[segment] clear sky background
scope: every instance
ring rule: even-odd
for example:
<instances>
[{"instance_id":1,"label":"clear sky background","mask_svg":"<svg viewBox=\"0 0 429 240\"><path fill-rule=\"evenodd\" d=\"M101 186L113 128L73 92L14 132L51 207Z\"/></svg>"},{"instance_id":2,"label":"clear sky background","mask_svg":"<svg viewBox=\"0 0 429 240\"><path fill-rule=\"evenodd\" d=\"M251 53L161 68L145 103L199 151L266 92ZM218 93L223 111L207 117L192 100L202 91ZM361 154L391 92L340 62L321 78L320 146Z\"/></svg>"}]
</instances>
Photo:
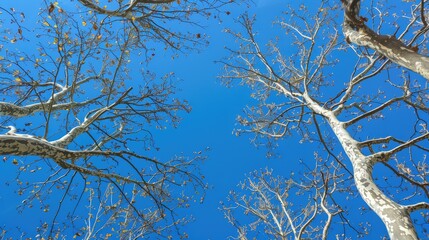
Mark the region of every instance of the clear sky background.
<instances>
[{"instance_id":1,"label":"clear sky background","mask_svg":"<svg viewBox=\"0 0 429 240\"><path fill-rule=\"evenodd\" d=\"M254 170L269 168L274 169L274 175L288 176L299 169L299 160L303 160L312 165L314 160L313 151L318 149L310 144L300 144L297 138L288 138L280 141L280 146L277 150L278 157L266 159L267 149L256 147L249 142L253 135L243 135L238 137L233 134L233 129L242 127L236 123L236 117L242 113L242 109L256 103L250 96L251 90L245 86L225 87L218 78L223 72L223 65L214 62L229 55L224 46L235 47L233 39L222 31L226 28L243 30L236 22L240 14L247 12L251 17L254 13L257 19L255 30L259 33L258 38L263 44L281 32L272 22L279 18L286 9L287 4L298 6L301 2L274 0L270 1L259 0L248 7L233 5L226 8L232 13L228 16L223 16L223 23L209 22L203 32L210 36L210 46L201 52L184 57L179 57L170 64L165 64L165 58L157 57L151 66L170 66L167 71L174 71L183 81L178 85L181 90L179 95L188 100L192 108L192 113L183 116L183 121L177 129L170 129L157 134L156 143L161 149L160 153L166 156L180 152L188 153L199 149L210 147L209 158L202 166L202 171L211 187L207 194L203 204L193 206L188 210L196 220L185 227L191 239L225 239L229 236L237 236L236 229L229 224L220 210L220 201L225 201L230 190L237 189L237 185L244 180L247 174ZM384 233L384 227L380 225L374 225L374 236L379 236ZM357 206L363 206L364 202L357 200ZM365 217L378 218L373 214L369 214ZM282 43L286 46L291 43ZM161 67L160 71L166 68Z\"/></svg>"},{"instance_id":2,"label":"clear sky background","mask_svg":"<svg viewBox=\"0 0 429 240\"><path fill-rule=\"evenodd\" d=\"M250 142L251 135L235 136L233 130L240 127L236 121L236 117L242 113L242 108L255 102L250 96L251 91L246 87L226 88L217 77L222 74L223 66L215 61L220 60L229 54L223 47L232 43L233 39L222 32L225 27L238 29L240 27L234 22L243 11L258 13L258 27L268 31L268 38L273 21L283 5L283 1L258 1L257 6L252 5L250 9L242 6L227 7L232 14L228 16L224 15L222 24L211 21L203 31L210 36L211 45L200 53L178 58L171 65L173 69L167 68L173 71L183 80L179 85L181 90L180 95L189 100L192 109L191 113L183 116L183 121L177 129L172 129L159 133L156 142L165 156L180 152L190 152L208 147L212 150L208 152L209 159L202 164L202 171L211 187L208 191L204 203L200 205L193 206L190 211L196 220L185 227L191 239L224 239L228 236L236 236L236 231L226 220L220 210L220 201L225 201L229 191L235 188L239 182L243 180L246 174L254 170L267 167L276 169L276 173L289 173L294 165L298 164L296 160L305 152L304 147L291 139L287 140L293 151L288 150L282 159L265 159L266 149L254 147ZM157 58L152 66L165 65L164 59Z\"/></svg>"},{"instance_id":3,"label":"clear sky background","mask_svg":"<svg viewBox=\"0 0 429 240\"><path fill-rule=\"evenodd\" d=\"M196 204L183 212L194 217L195 221L184 227L191 239L224 239L229 236L236 236L236 230L230 226L219 209L219 201L225 201L230 190L235 188L239 182L243 180L246 174L256 169L273 168L275 174L287 176L298 167L298 160L313 162L313 151L309 151L308 145L298 143L298 139L288 138L281 142L281 146L278 151L280 157L271 159L265 159L266 149L254 147L249 140L252 136L248 135L237 137L231 133L237 126L236 118L246 105L251 105L253 101L250 96L250 90L246 87L226 88L217 77L222 74L222 65L214 62L227 56L224 46L233 44L233 40L221 31L226 27L239 28L234 21L242 12L247 11L251 14L257 14L256 30L263 33L259 37L263 42L275 35L272 22L285 9L285 5L292 2L280 0L258 0L248 8L234 4L226 8L232 14L223 16L223 22L208 21L202 23L206 27L200 31L210 36L210 45L198 53L193 53L173 59L167 54L158 54L148 66L151 71L160 73L173 72L182 80L178 83L179 92L177 96L188 100L193 111L188 114L182 114L183 119L178 128L174 129L170 127L163 131L154 131L155 145L161 149L157 154L158 158L165 159L178 154L190 155L192 152L210 148L208 160L201 166L202 172L210 186L203 204ZM36 6L38 1L21 0L17 1L7 0L0 3L4 7L14 6L18 11L29 12L29 8ZM15 215L14 207L10 205L12 201L4 195L0 199L0 205L9 207L2 208L1 215L9 215L8 221L20 221L20 216ZM372 228L376 237L384 233L384 227ZM1 176L9 176L5 171L0 170ZM4 224L6 218L3 217L0 223ZM375 217L373 214L365 217Z\"/></svg>"}]
</instances>

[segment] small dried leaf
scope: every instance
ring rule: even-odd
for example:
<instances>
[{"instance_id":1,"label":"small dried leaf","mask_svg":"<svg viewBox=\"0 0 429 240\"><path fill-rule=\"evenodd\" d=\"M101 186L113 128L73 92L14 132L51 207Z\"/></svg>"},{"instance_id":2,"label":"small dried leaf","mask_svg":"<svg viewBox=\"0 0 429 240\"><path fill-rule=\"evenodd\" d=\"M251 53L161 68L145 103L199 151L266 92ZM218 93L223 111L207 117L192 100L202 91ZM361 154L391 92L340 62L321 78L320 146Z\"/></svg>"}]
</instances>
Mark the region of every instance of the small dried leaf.
<instances>
[{"instance_id":1,"label":"small dried leaf","mask_svg":"<svg viewBox=\"0 0 429 240\"><path fill-rule=\"evenodd\" d=\"M51 3L49 7L48 12L49 14L53 12L55 8L54 4Z\"/></svg>"}]
</instances>

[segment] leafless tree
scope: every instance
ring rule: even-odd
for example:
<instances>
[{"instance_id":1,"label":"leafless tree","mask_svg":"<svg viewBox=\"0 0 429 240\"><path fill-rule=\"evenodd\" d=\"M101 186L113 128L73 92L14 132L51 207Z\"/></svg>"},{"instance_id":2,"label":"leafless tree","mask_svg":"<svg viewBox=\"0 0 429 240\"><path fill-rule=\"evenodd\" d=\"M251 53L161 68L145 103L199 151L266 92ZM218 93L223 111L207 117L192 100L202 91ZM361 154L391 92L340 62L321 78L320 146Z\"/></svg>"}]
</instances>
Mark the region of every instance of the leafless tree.
<instances>
[{"instance_id":1,"label":"leafless tree","mask_svg":"<svg viewBox=\"0 0 429 240\"><path fill-rule=\"evenodd\" d=\"M255 171L249 174L246 180L239 184L239 191L231 191L227 204L223 204L222 209L227 219L237 230L239 239L326 239L334 217L343 213L343 209L335 200L335 193L339 191L352 193L350 182L352 178L343 176L337 172L341 165L325 165L323 159L316 155L316 163L314 168L306 168L302 175L293 173L287 178L273 175L273 170ZM340 216L346 221L344 216Z\"/></svg>"},{"instance_id":2,"label":"leafless tree","mask_svg":"<svg viewBox=\"0 0 429 240\"><path fill-rule=\"evenodd\" d=\"M266 44L262 44L253 28L255 19L244 15L239 22L243 27L243 32L228 31L240 44L238 49L231 49L231 58L224 60L226 72L222 78L229 84L237 80L253 88L253 97L259 101L258 105L246 108L244 116L238 118L244 129L237 129L237 134L249 132L254 134L255 143L276 146L276 140L298 135L302 142L319 143L334 160L353 175L356 190L372 211L380 217L391 239L415 239L428 237L426 229L429 204L428 174L429 168L426 158L429 150L427 124L429 109L427 39L426 1L404 1L400 2L347 0L339 1L322 0L317 7L303 4L296 8L290 7L277 22L279 36ZM343 151L350 161L344 161L338 158Z\"/></svg>"},{"instance_id":3,"label":"leafless tree","mask_svg":"<svg viewBox=\"0 0 429 240\"><path fill-rule=\"evenodd\" d=\"M159 237L171 238L171 233L186 237L178 228L189 220L176 215L176 208L187 208L191 199L204 191L205 187L198 169L199 162L205 158L200 151L189 157L179 155L166 160L156 158L152 132L170 125L175 127L180 119L177 113L191 110L186 102L174 98L175 89L174 73L160 77L145 68L151 56L148 45L156 42L184 51L180 44L188 42L197 43L199 36L181 35L181 29L170 28L172 22L192 23L191 14L207 14L221 5L211 5L204 1L158 1L137 1L126 4L122 1L80 1L83 5L70 2L51 3L44 1L37 19L25 20L28 14L19 9L1 7L2 14L0 21L3 35L0 47L1 96L0 109L1 122L0 151L4 162L17 169L18 173L14 180L17 187L16 193L23 198L18 210L24 212L29 208L42 210L40 226L22 226L18 229L24 237L61 239L74 237L86 239L116 237L123 239L145 238L155 233ZM2 237L17 236L12 226L2 226ZM119 6L116 10L107 10L114 2Z\"/></svg>"},{"instance_id":4,"label":"leafless tree","mask_svg":"<svg viewBox=\"0 0 429 240\"><path fill-rule=\"evenodd\" d=\"M124 21L124 24L136 30L136 35L141 43L140 47L146 48L148 43L155 41L164 43L167 47L182 51L186 50L200 44L205 36L198 31L202 25L194 20L196 15L201 18L210 18L215 19L219 17L221 7L233 1L226 0L127 0L126 1L120 0L113 1L105 0L99 1L91 0L80 0L78 1L89 9L103 15L108 16L113 19L120 19ZM191 25L196 32L183 32L183 25Z\"/></svg>"}]
</instances>

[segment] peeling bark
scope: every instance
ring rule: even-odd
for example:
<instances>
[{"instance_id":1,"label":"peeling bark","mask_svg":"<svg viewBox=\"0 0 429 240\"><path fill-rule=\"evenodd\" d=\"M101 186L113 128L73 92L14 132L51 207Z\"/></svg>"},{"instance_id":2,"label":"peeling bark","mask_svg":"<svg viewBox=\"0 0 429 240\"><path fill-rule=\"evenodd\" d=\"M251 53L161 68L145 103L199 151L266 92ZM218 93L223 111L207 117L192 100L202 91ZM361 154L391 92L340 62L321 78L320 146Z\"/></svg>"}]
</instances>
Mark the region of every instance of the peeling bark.
<instances>
[{"instance_id":1,"label":"peeling bark","mask_svg":"<svg viewBox=\"0 0 429 240\"><path fill-rule=\"evenodd\" d=\"M315 102L306 94L304 94L304 98L308 104L308 107L312 109L314 112L322 115L327 119L331 128L338 139L351 162L353 166L354 180L357 188L362 198L375 213L380 217L387 229L389 235L392 240L398 239L407 240L418 239L416 232L408 211L405 207L398 204L394 201L386 196L375 184L372 175L374 165L379 161L375 158L379 155L365 156L361 151L358 142L352 138L346 129L346 124L338 120L333 111L327 110L322 107Z\"/></svg>"},{"instance_id":2,"label":"peeling bark","mask_svg":"<svg viewBox=\"0 0 429 240\"><path fill-rule=\"evenodd\" d=\"M363 25L357 31L351 26L344 23L343 30L345 36L350 42L363 47L367 47L372 49L399 65L415 72L421 75L426 79L429 80L429 57L419 54L413 49L405 44L401 41L392 36L380 35L376 33L369 28Z\"/></svg>"},{"instance_id":3,"label":"peeling bark","mask_svg":"<svg viewBox=\"0 0 429 240\"><path fill-rule=\"evenodd\" d=\"M359 16L360 8L360 0L342 0L344 11L344 15L343 32L347 42L356 44L356 45L369 48L375 51L379 54L386 57L397 64L413 71L421 75L429 81L429 57L417 53L417 50L399 40L394 36L381 35L375 32L367 26L365 24L366 18Z\"/></svg>"},{"instance_id":4,"label":"peeling bark","mask_svg":"<svg viewBox=\"0 0 429 240\"><path fill-rule=\"evenodd\" d=\"M354 177L356 186L362 198L375 213L380 217L387 229L390 239L418 239L416 232L408 211L405 208L386 196L375 184L372 175L374 164L377 162L372 155L368 157L363 155L358 146L358 142L353 139L346 130L343 123L337 120L338 119L332 114L328 119L331 127L335 133L347 155L352 163L353 167Z\"/></svg>"},{"instance_id":5,"label":"peeling bark","mask_svg":"<svg viewBox=\"0 0 429 240\"><path fill-rule=\"evenodd\" d=\"M387 229L390 239L418 239L418 237L408 211L406 207L399 204L386 196L375 184L372 175L374 165L378 162L387 160L379 154L375 154L368 156L364 156L358 143L351 137L346 129L348 125L341 122L329 111L325 116L338 139L353 165L356 186L362 198L376 214L380 217ZM419 54L416 49L406 44L394 36L380 35L365 25L365 18L359 15L360 9L360 0L342 0L344 11L343 33L348 43L353 43L359 46L371 49L395 63L401 66L417 73L429 81L429 57Z\"/></svg>"},{"instance_id":6,"label":"peeling bark","mask_svg":"<svg viewBox=\"0 0 429 240\"><path fill-rule=\"evenodd\" d=\"M38 112L42 112L49 108L49 103L41 103L23 106L18 106L14 104L5 102L0 102L0 116L24 117ZM67 110L69 109L82 107L87 105L96 101L96 99L92 99L87 101L81 102L75 102L56 104L52 104L51 111Z\"/></svg>"},{"instance_id":7,"label":"peeling bark","mask_svg":"<svg viewBox=\"0 0 429 240\"><path fill-rule=\"evenodd\" d=\"M349 84L338 92L323 92L327 83L326 79L336 75L330 72L337 62L330 62L326 56L331 54L331 43L340 51L344 50L343 43L336 45L337 33L332 31L337 27L336 15L325 22L329 9L335 10L337 6L329 8L330 1L322 1L321 7L313 12L307 10L305 5L298 11L292 7L288 13L290 19L281 22L295 46L283 53L280 46L270 41L266 54L259 46L252 28L253 20L245 16L240 22L246 29L246 33L236 32L232 33L240 44L240 51L231 50L231 55L237 62L225 62L227 73L222 77L228 81L239 79L254 89L258 105L245 112L246 116L239 119L242 125L249 128L238 132L250 132L263 137L267 137L268 141L292 135L297 128L303 142L312 140L312 132L308 126L314 124L318 134L317 136L327 152L352 175L359 194L372 210L381 218L391 239L418 239L416 229L409 213L419 208L427 208L429 204L424 202L407 206L399 204L390 194L389 189L379 189L372 176L375 165L389 161L398 153L409 150L409 157L413 158L413 147L420 153L425 154L429 151L426 140L429 136L426 123L421 124L427 117L427 85L418 83L424 79L415 80L415 86L410 86L411 77L401 76L391 77L386 67L387 63L396 64L417 73L429 81L429 58L418 53L418 49L410 45L427 31L426 23L414 36L413 40L405 41L393 36L382 35L365 26L367 19L359 15L361 0L341 0L344 8L343 31L346 41L364 47L360 49L353 48L358 58L350 76ZM412 138L407 140L395 139L396 132L391 136L371 139L371 133L358 133L367 123L358 126L358 121L384 119L384 111L394 110L396 103L398 108L403 108L402 104L414 110L417 119L413 126ZM305 120L308 114L321 116L328 124L352 164L353 171L349 171L344 163L331 152L334 147L330 138L320 133L316 116L311 122ZM408 173L401 174L401 169L393 172L412 185L422 188L427 197L427 180L415 181L413 169L407 168ZM384 71L388 74L388 78L376 93L368 92L371 88L366 89L362 81L372 81L377 76L381 78ZM418 14L414 14L410 24L399 36L409 36L414 28ZM417 7L414 3L413 14L421 7L420 18L424 18L423 0ZM421 176L426 176L426 170L419 170L420 162L411 164ZM279 92L285 97L285 101L270 98L273 92ZM332 80L337 86L345 78L341 75L339 79ZM380 11L380 29L384 19ZM357 138L368 139L358 143ZM401 162L407 160L398 155ZM407 201L414 197L413 191ZM350 135L356 133L356 140ZM344 74L343 70L339 69L339 74ZM326 95L333 96L328 101ZM336 54L329 58L337 59ZM351 126L358 128L352 131ZM297 84L296 79L302 79Z\"/></svg>"},{"instance_id":8,"label":"peeling bark","mask_svg":"<svg viewBox=\"0 0 429 240\"><path fill-rule=\"evenodd\" d=\"M134 69L130 64L132 57L141 56L143 62L152 59L150 49L146 49L148 42L164 44L184 52L206 42L196 41L194 35L175 28L176 24L164 25L166 21L193 25L195 19L189 15L205 15L214 12L226 2L203 0L177 3L173 0L139 0L111 1L79 0L72 4L51 3L44 1L31 21L25 21L27 13L7 7L1 8L8 13L0 19L0 23L12 22L6 29L18 27L18 33L5 30L5 37L12 41L3 41L5 51L0 58L0 71L2 75L0 114L3 118L0 127L0 155L4 155L4 162L13 157L19 171L13 179L17 182L16 191L24 200L17 203L18 212L38 205L44 212L53 211L39 223L44 226L28 226L43 238L79 236L89 238L108 227L121 238L144 238L155 234L160 236L175 231L177 236L183 235L177 226L187 223L187 218L176 218L176 209L188 206L189 196L205 191L205 185L200 175L197 162L206 158L202 151L192 157L180 155L161 160L148 157L154 144L152 131L155 127L176 126L180 120L179 111L190 111L188 105L175 97L174 73L167 73L160 78L149 69ZM33 48L25 48L25 32L38 35ZM88 216L94 219L91 223L80 221ZM28 234L17 228L13 235ZM104 34L113 29L119 30L117 34ZM98 209L104 210L99 214L92 214ZM87 204L81 204L84 198Z\"/></svg>"},{"instance_id":9,"label":"peeling bark","mask_svg":"<svg viewBox=\"0 0 429 240\"><path fill-rule=\"evenodd\" d=\"M30 156L37 156L45 158L49 158L54 160L58 163L67 160L74 160L79 158L92 156L99 155L108 155L108 152L98 151L75 151L62 148L55 146L48 142L42 139L35 138L29 137L25 137L18 135L0 135L0 154L3 155Z\"/></svg>"},{"instance_id":10,"label":"peeling bark","mask_svg":"<svg viewBox=\"0 0 429 240\"><path fill-rule=\"evenodd\" d=\"M369 206L381 219L387 229L390 239L395 240L395 239L406 240L418 239L412 220L406 208L389 198L375 185L372 177L373 165L374 161L369 158L361 156L356 156L357 151L353 153L355 155L347 153L353 164L354 171L354 175L356 186L362 198Z\"/></svg>"},{"instance_id":11,"label":"peeling bark","mask_svg":"<svg viewBox=\"0 0 429 240\"><path fill-rule=\"evenodd\" d=\"M76 151L70 150L56 146L46 140L33 137L29 135L28 136L20 135L0 135L0 155L29 156L36 156L54 160L62 169L69 169L88 175L106 179L114 179L121 180L127 183L137 184L145 190L145 192L151 191L145 187L151 185L142 180L133 179L129 176L124 176L113 173L106 173L102 171L89 168L86 166L81 166L74 164L75 160L82 158L86 158L94 156L115 157L124 157L124 155L134 156L134 157L151 161L150 159L139 155L128 152L96 151L98 150Z\"/></svg>"}]
</instances>

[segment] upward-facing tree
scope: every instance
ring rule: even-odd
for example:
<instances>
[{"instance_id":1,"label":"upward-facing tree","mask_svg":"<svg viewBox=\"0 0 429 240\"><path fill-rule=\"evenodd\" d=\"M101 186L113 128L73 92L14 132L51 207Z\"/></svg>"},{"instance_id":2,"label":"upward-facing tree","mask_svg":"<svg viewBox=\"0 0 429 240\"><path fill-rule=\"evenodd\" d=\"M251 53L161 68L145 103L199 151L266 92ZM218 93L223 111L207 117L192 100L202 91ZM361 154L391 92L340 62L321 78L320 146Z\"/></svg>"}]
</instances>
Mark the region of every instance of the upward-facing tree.
<instances>
[{"instance_id":1,"label":"upward-facing tree","mask_svg":"<svg viewBox=\"0 0 429 240\"><path fill-rule=\"evenodd\" d=\"M90 1L82 0L80 5L72 1L29 3L33 8L13 5L1 7L0 21L2 32L0 59L1 85L0 113L1 117L0 152L4 161L17 169L18 173L15 178L4 180L16 187L16 193L23 196L18 209L28 214L26 208L39 209L46 215L40 215L40 226L20 225L17 230L23 236L33 238L105 238L109 237L135 239L155 234L169 239L172 230L184 236L177 228L188 220L175 214L175 208L188 207L188 201L205 187L198 170L198 161L205 158L199 154L187 157L177 156L167 160L154 157L152 132L170 125L175 127L179 120L178 112L191 110L185 102L175 98L174 74L170 73L160 77L147 69L149 60L157 53L171 48L185 52L199 44L205 44L200 34L183 32L183 24L197 25L192 18L195 14L210 17L223 2L191 1ZM0 236L18 236L15 228L2 220L3 231ZM40 9L39 14L28 18L34 11L34 6Z\"/></svg>"},{"instance_id":2,"label":"upward-facing tree","mask_svg":"<svg viewBox=\"0 0 429 240\"><path fill-rule=\"evenodd\" d=\"M429 106L427 36L428 31L426 1L403 1L399 2L350 0L336 1L322 0L317 8L305 3L289 7L277 23L283 33L265 45L260 42L254 28L254 18L243 16L239 22L245 30L241 32L228 31L239 41L240 48L231 50L232 57L225 61L226 73L223 77L228 83L237 80L253 88L253 97L260 101L258 105L246 108L245 115L238 118L243 127L238 133L250 132L255 134L255 142L275 146L277 140L292 136L299 136L302 142L319 143L327 154L324 164L318 153L316 168L307 168L310 173L284 183L271 176L271 172L252 174L242 189L248 190L246 196L240 197L240 192L232 194L232 206L225 205L227 216L238 229L242 239L247 237L246 227L240 224L234 214L236 209L244 208L246 213L256 218L247 230L257 229L263 225L267 234L280 239L289 239L288 234L293 234L294 238L319 238L334 239L325 231L336 229L331 223L341 222L353 227L354 218L349 218L342 213L357 207L342 203L346 197L338 194L353 190L343 184L349 176L353 177L355 189L366 203L382 220L391 239L415 239L428 237L426 229L429 200L427 155L429 151L427 122L429 118ZM309 199L314 205L298 209L284 199L292 199L286 192L294 188L302 188L288 194L302 194L312 189ZM345 160L341 155L342 151L348 156ZM346 236L352 237L350 231L346 231ZM326 216L321 218L315 218L319 214Z\"/></svg>"}]
</instances>

